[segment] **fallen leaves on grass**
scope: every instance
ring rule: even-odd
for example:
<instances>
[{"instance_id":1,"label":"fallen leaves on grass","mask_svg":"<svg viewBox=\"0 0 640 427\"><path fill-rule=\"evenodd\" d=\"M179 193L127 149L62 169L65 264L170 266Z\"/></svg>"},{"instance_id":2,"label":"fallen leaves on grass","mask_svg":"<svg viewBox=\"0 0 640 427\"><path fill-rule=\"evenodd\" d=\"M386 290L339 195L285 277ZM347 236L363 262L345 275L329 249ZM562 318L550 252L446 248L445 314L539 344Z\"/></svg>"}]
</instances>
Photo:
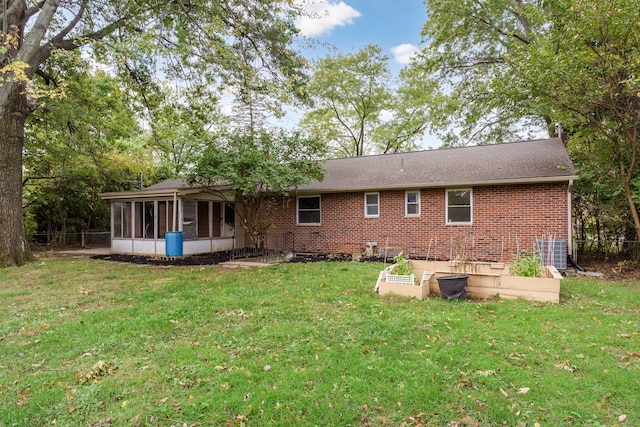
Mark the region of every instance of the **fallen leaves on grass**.
<instances>
[{"instance_id":1,"label":"fallen leaves on grass","mask_svg":"<svg viewBox=\"0 0 640 427\"><path fill-rule=\"evenodd\" d=\"M99 382L99 378L108 375L112 375L119 367L110 362L105 362L101 360L93 364L92 368L87 371L78 373L77 375L77 379L79 383L83 384L91 382Z\"/></svg>"},{"instance_id":2,"label":"fallen leaves on grass","mask_svg":"<svg viewBox=\"0 0 640 427\"><path fill-rule=\"evenodd\" d=\"M573 372L577 370L577 366L573 365L570 361L564 361L553 365L558 369L560 369L565 370L569 372Z\"/></svg>"},{"instance_id":3,"label":"fallen leaves on grass","mask_svg":"<svg viewBox=\"0 0 640 427\"><path fill-rule=\"evenodd\" d=\"M27 387L27 389L22 390L18 396L17 406L25 406L28 402L28 396L30 391Z\"/></svg>"}]
</instances>

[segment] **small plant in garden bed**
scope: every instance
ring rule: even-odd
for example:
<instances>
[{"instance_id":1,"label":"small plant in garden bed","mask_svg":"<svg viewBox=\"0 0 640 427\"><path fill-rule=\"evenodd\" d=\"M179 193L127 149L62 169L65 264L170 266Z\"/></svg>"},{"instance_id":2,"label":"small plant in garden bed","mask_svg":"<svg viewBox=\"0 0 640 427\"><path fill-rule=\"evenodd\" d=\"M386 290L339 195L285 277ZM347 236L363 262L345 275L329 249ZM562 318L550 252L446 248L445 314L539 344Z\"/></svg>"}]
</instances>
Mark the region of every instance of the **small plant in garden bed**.
<instances>
[{"instance_id":1,"label":"small plant in garden bed","mask_svg":"<svg viewBox=\"0 0 640 427\"><path fill-rule=\"evenodd\" d=\"M391 273L398 275L413 275L413 268L410 262L406 258L403 254L401 254L394 257L394 267Z\"/></svg>"},{"instance_id":2,"label":"small plant in garden bed","mask_svg":"<svg viewBox=\"0 0 640 427\"><path fill-rule=\"evenodd\" d=\"M510 274L514 276L527 277L542 277L544 270L540 262L540 257L534 252L522 251L514 257L512 264L509 270Z\"/></svg>"}]
</instances>

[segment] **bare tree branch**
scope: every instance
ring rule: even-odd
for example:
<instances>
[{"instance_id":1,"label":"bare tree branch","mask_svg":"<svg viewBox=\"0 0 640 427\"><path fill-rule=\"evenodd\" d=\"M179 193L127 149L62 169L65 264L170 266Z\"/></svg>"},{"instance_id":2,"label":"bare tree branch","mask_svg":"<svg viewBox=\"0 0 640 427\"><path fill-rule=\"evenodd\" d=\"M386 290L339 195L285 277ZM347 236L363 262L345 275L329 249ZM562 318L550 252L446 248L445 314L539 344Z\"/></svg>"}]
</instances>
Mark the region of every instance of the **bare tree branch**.
<instances>
[{"instance_id":1,"label":"bare tree branch","mask_svg":"<svg viewBox=\"0 0 640 427\"><path fill-rule=\"evenodd\" d=\"M58 34L51 38L51 42L54 43L62 41L76 26L80 21L84 15L85 10L85 6L81 5L79 10L76 14L73 20L71 20L67 26L62 30Z\"/></svg>"},{"instance_id":2,"label":"bare tree branch","mask_svg":"<svg viewBox=\"0 0 640 427\"><path fill-rule=\"evenodd\" d=\"M25 11L25 19L27 20L39 12L42 8L47 0L43 0L41 1Z\"/></svg>"},{"instance_id":3,"label":"bare tree branch","mask_svg":"<svg viewBox=\"0 0 640 427\"><path fill-rule=\"evenodd\" d=\"M60 0L49 0L44 3L39 13L33 26L26 37L22 46L16 58L32 66L31 74L34 74L36 68L32 62L34 57L37 56L40 44L60 4Z\"/></svg>"},{"instance_id":4,"label":"bare tree branch","mask_svg":"<svg viewBox=\"0 0 640 427\"><path fill-rule=\"evenodd\" d=\"M132 16L127 15L97 31L70 39L56 41L53 39L41 46L34 58L29 63L32 68L36 69L49 57L54 49L69 50L73 50L90 43L90 42L100 40L112 33L117 29L124 25Z\"/></svg>"}]
</instances>

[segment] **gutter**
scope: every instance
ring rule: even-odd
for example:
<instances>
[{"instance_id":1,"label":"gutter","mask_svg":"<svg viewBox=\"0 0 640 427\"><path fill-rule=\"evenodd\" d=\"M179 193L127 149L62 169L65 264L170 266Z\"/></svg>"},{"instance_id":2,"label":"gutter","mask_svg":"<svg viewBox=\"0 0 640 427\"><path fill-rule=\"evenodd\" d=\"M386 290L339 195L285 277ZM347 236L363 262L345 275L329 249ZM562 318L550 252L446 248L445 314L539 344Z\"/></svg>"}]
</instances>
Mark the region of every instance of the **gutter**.
<instances>
[{"instance_id":1,"label":"gutter","mask_svg":"<svg viewBox=\"0 0 640 427\"><path fill-rule=\"evenodd\" d=\"M467 187L526 184L539 183L554 183L569 182L570 187L579 177L576 174L571 176L527 178L513 180L512 179L473 181L457 181L445 182L417 183L405 182L398 184L393 184L373 186L369 185L344 186L336 187L324 187L320 185L316 187L306 186L298 187L297 194L312 193L355 192L370 191L401 190L419 188L423 189L430 188L444 188Z\"/></svg>"},{"instance_id":2,"label":"gutter","mask_svg":"<svg viewBox=\"0 0 640 427\"><path fill-rule=\"evenodd\" d=\"M163 189L165 190L134 191L116 192L98 193L99 197L106 200L131 199L150 198L172 198L176 194L179 196L183 196L192 194L201 193L201 189L183 189L179 190L173 189L169 190Z\"/></svg>"}]
</instances>

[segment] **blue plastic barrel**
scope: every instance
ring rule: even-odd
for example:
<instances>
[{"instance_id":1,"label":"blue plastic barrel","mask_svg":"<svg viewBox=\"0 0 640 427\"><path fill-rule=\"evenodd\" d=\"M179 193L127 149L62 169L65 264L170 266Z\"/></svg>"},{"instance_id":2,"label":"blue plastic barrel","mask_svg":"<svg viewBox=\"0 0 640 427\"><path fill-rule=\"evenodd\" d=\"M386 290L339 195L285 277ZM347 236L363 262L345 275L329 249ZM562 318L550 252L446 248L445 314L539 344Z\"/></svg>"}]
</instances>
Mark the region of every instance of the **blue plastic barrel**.
<instances>
[{"instance_id":1,"label":"blue plastic barrel","mask_svg":"<svg viewBox=\"0 0 640 427\"><path fill-rule=\"evenodd\" d=\"M180 230L176 232L166 232L165 235L166 255L172 257L179 256L183 256L183 234Z\"/></svg>"}]
</instances>

